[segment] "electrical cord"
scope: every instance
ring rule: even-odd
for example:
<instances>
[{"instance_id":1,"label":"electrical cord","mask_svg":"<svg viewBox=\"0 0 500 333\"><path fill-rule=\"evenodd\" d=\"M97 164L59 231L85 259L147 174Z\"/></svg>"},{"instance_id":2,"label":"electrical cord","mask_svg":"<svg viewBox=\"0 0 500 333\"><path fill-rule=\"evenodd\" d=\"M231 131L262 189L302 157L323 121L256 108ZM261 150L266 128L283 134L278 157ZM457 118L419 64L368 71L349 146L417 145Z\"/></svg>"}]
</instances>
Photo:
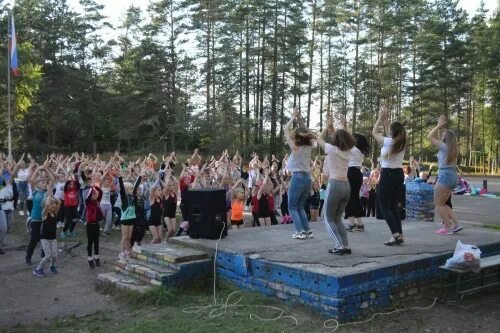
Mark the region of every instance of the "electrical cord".
<instances>
[{"instance_id":1,"label":"electrical cord","mask_svg":"<svg viewBox=\"0 0 500 333\"><path fill-rule=\"evenodd\" d=\"M213 319L222 316L227 313L229 309L236 308L244 308L265 309L278 312L274 317L266 318L253 313L248 314L250 319L265 322L269 322L281 320L288 320L292 321L292 325L282 331L283 333L298 327L298 322L297 318L291 315L285 315L285 310L279 307L266 305L250 305L240 304L244 296L241 291L235 291L229 294L224 302L217 302L216 281L216 267L219 242L222 240L222 235L226 227L225 222L219 237L216 243L215 250L213 268L214 277L213 280L213 302L207 305L190 307L183 309L183 313L196 314L209 311L208 318ZM426 307L413 307L401 309L397 309L392 311L380 313L375 313L367 319L362 321L350 322L341 324L338 320L333 318L324 321L323 326L326 333L331 333L336 332L339 328L343 326L364 324L369 322L378 316L386 315L413 310L427 310L433 308L439 298L435 297L431 305Z\"/></svg>"}]
</instances>

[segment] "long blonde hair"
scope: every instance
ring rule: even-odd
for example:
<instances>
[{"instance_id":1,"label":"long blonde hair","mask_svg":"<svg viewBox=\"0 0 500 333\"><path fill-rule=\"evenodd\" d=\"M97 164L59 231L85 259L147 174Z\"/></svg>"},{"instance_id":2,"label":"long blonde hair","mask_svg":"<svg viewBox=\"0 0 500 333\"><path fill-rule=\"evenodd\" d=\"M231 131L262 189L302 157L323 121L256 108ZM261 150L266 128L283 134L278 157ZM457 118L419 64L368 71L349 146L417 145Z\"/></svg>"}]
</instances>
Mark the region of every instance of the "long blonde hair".
<instances>
[{"instance_id":1,"label":"long blonde hair","mask_svg":"<svg viewBox=\"0 0 500 333\"><path fill-rule=\"evenodd\" d=\"M447 165L452 164L456 164L458 155L458 149L457 138L456 134L452 131L451 130L447 130L444 134L443 142L447 145L448 151L446 159L446 163Z\"/></svg>"},{"instance_id":2,"label":"long blonde hair","mask_svg":"<svg viewBox=\"0 0 500 333\"><path fill-rule=\"evenodd\" d=\"M42 217L42 218L44 221L47 217L49 213L48 208L51 204L56 204L57 206L57 199L51 196L47 196L43 204ZM57 211L54 212L54 217L57 213Z\"/></svg>"}]
</instances>

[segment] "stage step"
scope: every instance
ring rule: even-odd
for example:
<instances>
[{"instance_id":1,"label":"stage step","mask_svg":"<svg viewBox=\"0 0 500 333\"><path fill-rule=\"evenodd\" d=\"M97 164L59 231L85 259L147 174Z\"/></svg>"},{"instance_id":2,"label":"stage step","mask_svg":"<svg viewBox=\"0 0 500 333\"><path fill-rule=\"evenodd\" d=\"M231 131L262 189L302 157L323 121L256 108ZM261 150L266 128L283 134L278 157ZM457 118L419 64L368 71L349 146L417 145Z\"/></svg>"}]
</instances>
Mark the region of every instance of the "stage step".
<instances>
[{"instance_id":1,"label":"stage step","mask_svg":"<svg viewBox=\"0 0 500 333\"><path fill-rule=\"evenodd\" d=\"M131 254L131 258L125 261L121 260L116 261L114 267L114 272L99 275L99 282L105 284L114 285L118 288L132 290L142 293L153 286L172 286L184 283L189 283L189 281L211 276L213 262L205 251L195 250L188 247L172 244L148 244L136 249Z\"/></svg>"},{"instance_id":2,"label":"stage step","mask_svg":"<svg viewBox=\"0 0 500 333\"><path fill-rule=\"evenodd\" d=\"M111 272L109 273L103 273L98 275L98 284L105 286L111 286L118 289L126 290L140 293L144 293L152 287L152 284L147 284L139 280L133 278L127 275L117 272Z\"/></svg>"},{"instance_id":3,"label":"stage step","mask_svg":"<svg viewBox=\"0 0 500 333\"><path fill-rule=\"evenodd\" d=\"M166 262L176 264L198 260L204 259L208 259L208 253L204 251L196 250L191 248L185 247L175 244L168 243L168 244L163 243L159 244L149 244L141 246L139 251L134 251L137 255L137 259L144 259L144 257L147 257L165 261Z\"/></svg>"},{"instance_id":4,"label":"stage step","mask_svg":"<svg viewBox=\"0 0 500 333\"><path fill-rule=\"evenodd\" d=\"M155 264L140 260L131 258L127 261L117 261L115 264L115 270L123 273L147 283L155 285L160 285L164 283L168 282L168 278L179 272L177 270L167 267L161 265Z\"/></svg>"}]
</instances>

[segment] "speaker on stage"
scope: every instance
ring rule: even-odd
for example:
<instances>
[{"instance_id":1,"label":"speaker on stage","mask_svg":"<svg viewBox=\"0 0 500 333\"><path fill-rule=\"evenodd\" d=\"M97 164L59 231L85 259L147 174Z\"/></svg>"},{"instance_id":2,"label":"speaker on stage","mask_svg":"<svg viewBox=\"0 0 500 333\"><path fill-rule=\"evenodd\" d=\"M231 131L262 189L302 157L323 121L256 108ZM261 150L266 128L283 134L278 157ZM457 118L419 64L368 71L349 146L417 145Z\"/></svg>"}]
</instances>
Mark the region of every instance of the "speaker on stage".
<instances>
[{"instance_id":1,"label":"speaker on stage","mask_svg":"<svg viewBox=\"0 0 500 333\"><path fill-rule=\"evenodd\" d=\"M188 234L191 238L218 239L221 235L222 230L222 237L227 236L226 205L226 194L224 190L206 189L199 189L197 190L190 190L185 193L185 206L189 223Z\"/></svg>"}]
</instances>

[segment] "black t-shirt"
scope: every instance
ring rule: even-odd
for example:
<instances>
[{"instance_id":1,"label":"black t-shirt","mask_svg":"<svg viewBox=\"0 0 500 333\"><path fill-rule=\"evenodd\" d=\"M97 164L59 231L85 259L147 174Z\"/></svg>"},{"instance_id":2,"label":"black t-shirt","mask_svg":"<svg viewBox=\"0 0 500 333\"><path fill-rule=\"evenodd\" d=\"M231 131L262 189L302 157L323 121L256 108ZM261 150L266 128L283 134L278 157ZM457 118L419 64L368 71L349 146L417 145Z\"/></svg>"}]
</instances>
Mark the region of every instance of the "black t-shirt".
<instances>
[{"instance_id":1,"label":"black t-shirt","mask_svg":"<svg viewBox=\"0 0 500 333\"><path fill-rule=\"evenodd\" d=\"M49 214L45 220L44 219L42 223L41 238L42 239L52 240L57 238L57 224L56 217L54 217Z\"/></svg>"}]
</instances>

